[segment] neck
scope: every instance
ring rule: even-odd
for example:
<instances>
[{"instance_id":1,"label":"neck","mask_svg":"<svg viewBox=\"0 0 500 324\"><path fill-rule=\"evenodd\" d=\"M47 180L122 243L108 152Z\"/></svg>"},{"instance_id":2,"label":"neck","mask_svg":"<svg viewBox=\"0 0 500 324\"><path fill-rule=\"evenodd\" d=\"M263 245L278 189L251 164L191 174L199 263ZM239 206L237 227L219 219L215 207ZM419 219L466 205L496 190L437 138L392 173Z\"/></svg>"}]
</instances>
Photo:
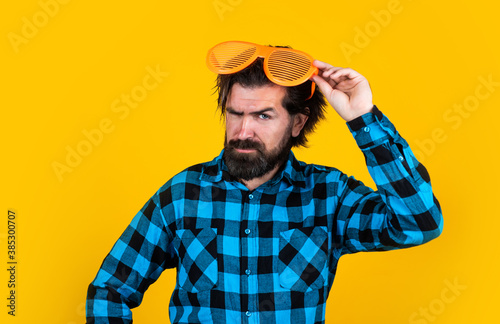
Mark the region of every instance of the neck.
<instances>
[{"instance_id":1,"label":"neck","mask_svg":"<svg viewBox=\"0 0 500 324\"><path fill-rule=\"evenodd\" d=\"M240 182L244 184L250 191L252 191L258 187L271 179L275 176L279 169L281 165L279 165L267 173L260 177L249 180L242 180L241 178Z\"/></svg>"}]
</instances>

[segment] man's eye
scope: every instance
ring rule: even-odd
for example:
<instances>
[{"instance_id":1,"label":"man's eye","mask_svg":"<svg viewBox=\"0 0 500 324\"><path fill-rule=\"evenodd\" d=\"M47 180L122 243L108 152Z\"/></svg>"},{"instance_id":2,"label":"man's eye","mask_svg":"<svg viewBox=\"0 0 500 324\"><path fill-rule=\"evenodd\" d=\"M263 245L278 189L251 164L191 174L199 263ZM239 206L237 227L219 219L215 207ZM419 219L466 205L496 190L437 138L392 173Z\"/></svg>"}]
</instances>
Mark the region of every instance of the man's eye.
<instances>
[{"instance_id":1,"label":"man's eye","mask_svg":"<svg viewBox=\"0 0 500 324\"><path fill-rule=\"evenodd\" d=\"M261 119L268 119L271 117L269 115L265 114L260 114L259 117Z\"/></svg>"}]
</instances>

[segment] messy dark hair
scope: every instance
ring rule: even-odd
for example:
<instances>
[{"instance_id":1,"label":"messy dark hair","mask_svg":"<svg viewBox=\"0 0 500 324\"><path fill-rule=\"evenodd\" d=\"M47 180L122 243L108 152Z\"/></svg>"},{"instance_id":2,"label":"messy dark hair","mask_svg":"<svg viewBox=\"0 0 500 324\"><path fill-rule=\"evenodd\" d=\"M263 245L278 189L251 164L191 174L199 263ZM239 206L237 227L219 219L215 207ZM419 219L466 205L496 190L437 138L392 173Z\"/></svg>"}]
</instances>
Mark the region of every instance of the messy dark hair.
<instances>
[{"instance_id":1,"label":"messy dark hair","mask_svg":"<svg viewBox=\"0 0 500 324\"><path fill-rule=\"evenodd\" d=\"M324 96L316 86L315 91L312 97L307 100L311 93L311 85L312 81L309 80L300 85L291 87L285 87L286 94L281 105L287 109L288 113L292 116L299 113L309 116L300 134L296 137L292 137L292 147L307 146L307 140L306 136L314 130L318 122L325 118L326 102ZM274 85L266 76L263 67L263 59L259 58L254 62L243 70L233 74L218 74L215 89L218 94L218 107L221 112L221 117L225 116L226 103L233 85L238 84L244 87L251 88Z\"/></svg>"}]
</instances>

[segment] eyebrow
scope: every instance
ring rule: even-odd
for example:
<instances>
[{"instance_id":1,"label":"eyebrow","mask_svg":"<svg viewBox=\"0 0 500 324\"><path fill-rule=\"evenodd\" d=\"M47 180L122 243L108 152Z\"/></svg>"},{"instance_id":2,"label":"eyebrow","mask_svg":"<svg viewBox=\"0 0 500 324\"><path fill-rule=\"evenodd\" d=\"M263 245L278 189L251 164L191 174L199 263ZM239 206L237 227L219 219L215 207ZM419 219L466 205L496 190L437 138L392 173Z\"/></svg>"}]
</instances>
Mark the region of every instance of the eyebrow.
<instances>
[{"instance_id":1,"label":"eyebrow","mask_svg":"<svg viewBox=\"0 0 500 324\"><path fill-rule=\"evenodd\" d=\"M250 113L252 115L259 115L263 113L271 111L274 112L275 110L274 108L270 107L269 107L261 110ZM243 112L236 111L236 110L231 107L227 107L226 110L229 113L237 115L243 115Z\"/></svg>"}]
</instances>

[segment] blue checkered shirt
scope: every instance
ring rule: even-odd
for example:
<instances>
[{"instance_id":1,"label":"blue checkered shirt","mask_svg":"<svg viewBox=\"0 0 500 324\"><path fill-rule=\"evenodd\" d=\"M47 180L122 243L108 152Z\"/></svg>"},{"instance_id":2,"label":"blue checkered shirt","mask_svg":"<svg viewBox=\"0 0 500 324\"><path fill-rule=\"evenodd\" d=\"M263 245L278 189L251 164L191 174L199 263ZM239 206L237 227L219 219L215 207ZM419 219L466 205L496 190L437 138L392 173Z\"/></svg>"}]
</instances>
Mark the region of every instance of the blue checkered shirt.
<instances>
[{"instance_id":1,"label":"blue checkered shirt","mask_svg":"<svg viewBox=\"0 0 500 324\"><path fill-rule=\"evenodd\" d=\"M87 300L87 323L132 323L132 309L140 304L146 290L166 268L177 268L176 285L171 298L169 311L171 322L179 323L324 323L326 300L334 279L339 258L344 254L411 247L430 241L441 233L443 221L439 205L433 194L427 170L415 158L405 140L398 134L390 121L375 106L374 111L347 123L365 157L368 168L378 188L376 192L334 168L299 162L291 152L288 159L274 178L251 192L230 175L220 155L210 162L192 166L176 175L158 190L131 222L105 259L93 282L89 286Z\"/></svg>"}]
</instances>

